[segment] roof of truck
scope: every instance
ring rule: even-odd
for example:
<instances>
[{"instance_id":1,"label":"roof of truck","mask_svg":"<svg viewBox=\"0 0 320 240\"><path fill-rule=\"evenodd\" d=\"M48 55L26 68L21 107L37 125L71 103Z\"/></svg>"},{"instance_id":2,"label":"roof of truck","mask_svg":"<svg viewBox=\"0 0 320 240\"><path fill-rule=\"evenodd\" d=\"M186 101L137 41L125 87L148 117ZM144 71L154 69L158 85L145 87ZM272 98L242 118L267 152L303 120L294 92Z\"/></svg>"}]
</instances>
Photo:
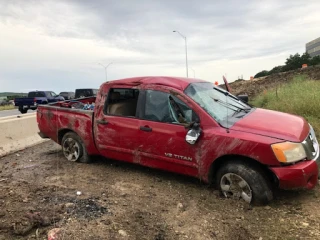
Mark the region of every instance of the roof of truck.
<instances>
[{"instance_id":1,"label":"roof of truck","mask_svg":"<svg viewBox=\"0 0 320 240\"><path fill-rule=\"evenodd\" d=\"M176 77L156 76L145 76L143 77L138 77L128 78L110 81L104 83L103 85L108 84L130 85L132 86L145 85L150 85L148 84L166 86L178 89L183 90L191 83L198 82L207 82L205 81L200 79L190 78Z\"/></svg>"}]
</instances>

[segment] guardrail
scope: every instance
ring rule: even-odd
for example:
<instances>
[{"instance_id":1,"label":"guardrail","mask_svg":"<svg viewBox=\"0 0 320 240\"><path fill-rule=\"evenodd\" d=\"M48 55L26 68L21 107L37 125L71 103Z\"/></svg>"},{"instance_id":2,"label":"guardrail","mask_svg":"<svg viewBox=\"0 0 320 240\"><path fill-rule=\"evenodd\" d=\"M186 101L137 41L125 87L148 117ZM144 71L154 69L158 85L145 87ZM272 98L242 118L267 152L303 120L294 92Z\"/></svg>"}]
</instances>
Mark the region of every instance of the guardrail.
<instances>
[{"instance_id":1,"label":"guardrail","mask_svg":"<svg viewBox=\"0 0 320 240\"><path fill-rule=\"evenodd\" d=\"M4 117L0 118L0 157L1 157L10 153L18 151L26 148L40 143L46 141L39 136L38 135L38 127L35 113L27 114L21 116L14 116Z\"/></svg>"}]
</instances>

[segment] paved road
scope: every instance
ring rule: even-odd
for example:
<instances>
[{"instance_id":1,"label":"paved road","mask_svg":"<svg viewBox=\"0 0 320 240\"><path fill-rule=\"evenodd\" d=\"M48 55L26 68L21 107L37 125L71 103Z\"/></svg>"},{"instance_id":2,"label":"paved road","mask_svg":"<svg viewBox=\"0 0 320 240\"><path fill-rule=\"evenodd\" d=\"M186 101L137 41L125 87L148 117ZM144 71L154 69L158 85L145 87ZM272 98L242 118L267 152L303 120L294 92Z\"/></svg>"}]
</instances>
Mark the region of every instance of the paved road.
<instances>
[{"instance_id":1,"label":"paved road","mask_svg":"<svg viewBox=\"0 0 320 240\"><path fill-rule=\"evenodd\" d=\"M3 117L11 116L16 115L23 115L17 110L19 109L15 109L11 110L6 110L0 111L0 118ZM37 111L29 110L28 109L28 113L32 113Z\"/></svg>"}]
</instances>

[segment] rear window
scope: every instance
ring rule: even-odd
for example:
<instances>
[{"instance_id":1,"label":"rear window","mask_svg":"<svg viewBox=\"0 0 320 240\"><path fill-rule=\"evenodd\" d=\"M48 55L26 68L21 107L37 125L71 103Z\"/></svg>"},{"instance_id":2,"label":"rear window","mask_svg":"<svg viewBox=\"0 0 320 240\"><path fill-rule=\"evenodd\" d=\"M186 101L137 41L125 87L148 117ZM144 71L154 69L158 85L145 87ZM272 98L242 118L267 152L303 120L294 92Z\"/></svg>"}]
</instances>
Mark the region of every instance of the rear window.
<instances>
[{"instance_id":1,"label":"rear window","mask_svg":"<svg viewBox=\"0 0 320 240\"><path fill-rule=\"evenodd\" d=\"M98 91L98 89L78 89L80 90L76 90L76 97L79 98L87 97L96 96Z\"/></svg>"},{"instance_id":2,"label":"rear window","mask_svg":"<svg viewBox=\"0 0 320 240\"><path fill-rule=\"evenodd\" d=\"M128 117L134 117L136 116L136 112L139 93L139 90L137 89L112 88L109 92L105 104L104 109L104 113L108 115L112 115Z\"/></svg>"},{"instance_id":3,"label":"rear window","mask_svg":"<svg viewBox=\"0 0 320 240\"><path fill-rule=\"evenodd\" d=\"M44 92L29 92L28 97L32 98L33 97L45 97L45 96Z\"/></svg>"}]
</instances>

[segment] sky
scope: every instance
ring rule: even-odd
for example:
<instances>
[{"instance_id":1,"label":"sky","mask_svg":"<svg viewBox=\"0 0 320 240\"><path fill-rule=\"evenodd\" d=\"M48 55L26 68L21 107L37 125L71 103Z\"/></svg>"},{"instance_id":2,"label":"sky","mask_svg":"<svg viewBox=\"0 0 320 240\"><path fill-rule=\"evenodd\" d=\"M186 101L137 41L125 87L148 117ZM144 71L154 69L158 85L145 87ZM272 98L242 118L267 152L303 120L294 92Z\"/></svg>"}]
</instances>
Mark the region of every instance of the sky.
<instances>
[{"instance_id":1,"label":"sky","mask_svg":"<svg viewBox=\"0 0 320 240\"><path fill-rule=\"evenodd\" d=\"M304 52L306 43L320 36L320 0L284 0L280 1L266 0L196 0L87 0L61 0L0 0L0 92L7 91L25 92L33 90L73 91L77 88L97 88L105 81L137 76L186 76L185 47L184 39L175 30L179 32L187 38L189 76L210 81L222 83L222 75L226 75L227 79L231 82L242 76L245 80L262 70L270 70L275 66L284 64L286 58L291 54ZM110 63L106 77L105 70L99 63L105 66Z\"/></svg>"}]
</instances>

